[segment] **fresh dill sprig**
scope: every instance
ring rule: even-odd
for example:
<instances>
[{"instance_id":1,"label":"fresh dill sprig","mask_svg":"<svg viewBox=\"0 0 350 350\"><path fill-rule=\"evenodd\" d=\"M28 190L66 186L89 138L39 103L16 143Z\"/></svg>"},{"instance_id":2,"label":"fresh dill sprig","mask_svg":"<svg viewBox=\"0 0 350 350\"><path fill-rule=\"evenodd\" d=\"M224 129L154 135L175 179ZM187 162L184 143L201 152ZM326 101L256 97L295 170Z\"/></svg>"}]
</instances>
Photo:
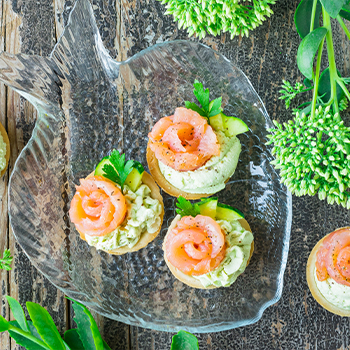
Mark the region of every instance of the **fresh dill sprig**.
<instances>
[{"instance_id":1,"label":"fresh dill sprig","mask_svg":"<svg viewBox=\"0 0 350 350\"><path fill-rule=\"evenodd\" d=\"M293 121L281 124L274 121L276 128L267 130L272 134L266 136L270 139L266 144L273 144L272 154L277 158L271 162L276 169L280 169L281 182L285 184L292 193L298 196L307 195L313 196L317 193L321 200L327 199L330 204L337 203L350 210L350 128L345 126L343 122L338 120L337 114L333 115L329 106L325 108L319 106L314 115L297 114Z\"/></svg>"},{"instance_id":2,"label":"fresh dill sprig","mask_svg":"<svg viewBox=\"0 0 350 350\"><path fill-rule=\"evenodd\" d=\"M2 259L1 257L0 260L0 269L4 269L8 271L12 269L10 265L11 265L13 258L11 255L10 250L5 248Z\"/></svg>"}]
</instances>

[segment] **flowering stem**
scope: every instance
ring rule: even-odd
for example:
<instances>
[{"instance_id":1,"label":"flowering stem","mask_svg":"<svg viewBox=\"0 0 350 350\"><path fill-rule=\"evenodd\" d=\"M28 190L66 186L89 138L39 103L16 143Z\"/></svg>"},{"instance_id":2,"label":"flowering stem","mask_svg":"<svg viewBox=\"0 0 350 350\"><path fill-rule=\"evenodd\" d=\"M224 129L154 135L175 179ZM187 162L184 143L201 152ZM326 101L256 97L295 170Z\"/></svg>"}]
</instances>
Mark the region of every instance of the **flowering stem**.
<instances>
[{"instance_id":1,"label":"flowering stem","mask_svg":"<svg viewBox=\"0 0 350 350\"><path fill-rule=\"evenodd\" d=\"M314 25L316 10L318 0L313 0L313 3L312 12L310 26L310 33L312 32L314 28Z\"/></svg>"},{"instance_id":2,"label":"flowering stem","mask_svg":"<svg viewBox=\"0 0 350 350\"><path fill-rule=\"evenodd\" d=\"M339 14L336 18L340 24L342 28L346 34L349 40L350 40L350 33L344 22L340 16Z\"/></svg>"},{"instance_id":3,"label":"flowering stem","mask_svg":"<svg viewBox=\"0 0 350 350\"><path fill-rule=\"evenodd\" d=\"M323 22L323 26L327 29L326 40L327 46L327 50L329 65L330 80L331 88L331 97L329 103L333 103L334 111L337 115L337 119L340 121L341 119L339 113L339 108L337 99L336 88L338 77L335 60L334 50L332 37L332 33L330 17L322 5Z\"/></svg>"},{"instance_id":4,"label":"flowering stem","mask_svg":"<svg viewBox=\"0 0 350 350\"><path fill-rule=\"evenodd\" d=\"M324 43L324 39L323 39L319 47L318 52L316 68L316 70L314 78L314 87L312 104L311 111L311 116L314 117L315 115L316 106L318 93L319 81L321 64L322 54Z\"/></svg>"}]
</instances>

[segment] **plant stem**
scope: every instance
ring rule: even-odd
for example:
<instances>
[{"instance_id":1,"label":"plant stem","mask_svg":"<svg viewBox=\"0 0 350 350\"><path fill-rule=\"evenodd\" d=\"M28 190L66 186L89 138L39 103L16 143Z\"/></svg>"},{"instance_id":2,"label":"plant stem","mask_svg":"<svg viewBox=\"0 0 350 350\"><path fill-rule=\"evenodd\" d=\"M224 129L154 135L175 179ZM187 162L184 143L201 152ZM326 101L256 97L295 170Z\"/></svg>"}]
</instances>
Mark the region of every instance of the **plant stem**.
<instances>
[{"instance_id":1,"label":"plant stem","mask_svg":"<svg viewBox=\"0 0 350 350\"><path fill-rule=\"evenodd\" d=\"M314 87L312 104L311 109L311 117L314 118L315 114L317 99L318 93L318 89L320 73L321 61L323 48L325 39L323 39L319 47L318 52L316 68L316 70L314 78Z\"/></svg>"},{"instance_id":2,"label":"plant stem","mask_svg":"<svg viewBox=\"0 0 350 350\"><path fill-rule=\"evenodd\" d=\"M47 345L47 344L37 338L29 333L24 331L21 329L11 325L9 329L7 330L16 333L28 339L42 347L43 349L47 349L50 350L50 349Z\"/></svg>"},{"instance_id":3,"label":"plant stem","mask_svg":"<svg viewBox=\"0 0 350 350\"><path fill-rule=\"evenodd\" d=\"M330 78L331 90L331 97L329 103L333 103L334 112L339 114L337 118L340 122L341 119L339 113L339 108L337 99L336 88L338 76L336 67L332 35L331 23L329 14L326 11L322 5L323 25L327 30L326 36L327 50L329 65Z\"/></svg>"},{"instance_id":4,"label":"plant stem","mask_svg":"<svg viewBox=\"0 0 350 350\"><path fill-rule=\"evenodd\" d=\"M343 81L341 80L343 79L337 79L337 83L342 89L349 100L350 100L350 94Z\"/></svg>"},{"instance_id":5,"label":"plant stem","mask_svg":"<svg viewBox=\"0 0 350 350\"><path fill-rule=\"evenodd\" d=\"M339 14L336 18L340 24L342 28L346 34L349 40L350 40L350 32L346 26L340 15Z\"/></svg>"},{"instance_id":6,"label":"plant stem","mask_svg":"<svg viewBox=\"0 0 350 350\"><path fill-rule=\"evenodd\" d=\"M313 0L313 3L312 12L310 26L310 33L312 32L314 28L314 25L316 10L318 0Z\"/></svg>"}]
</instances>

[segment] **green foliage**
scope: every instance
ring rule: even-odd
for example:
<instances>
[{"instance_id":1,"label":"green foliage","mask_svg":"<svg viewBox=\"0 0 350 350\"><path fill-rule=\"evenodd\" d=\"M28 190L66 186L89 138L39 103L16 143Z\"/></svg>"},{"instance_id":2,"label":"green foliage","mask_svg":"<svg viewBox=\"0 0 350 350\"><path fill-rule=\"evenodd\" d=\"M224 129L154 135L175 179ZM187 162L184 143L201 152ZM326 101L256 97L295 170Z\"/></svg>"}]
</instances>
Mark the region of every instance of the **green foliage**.
<instances>
[{"instance_id":1,"label":"green foliage","mask_svg":"<svg viewBox=\"0 0 350 350\"><path fill-rule=\"evenodd\" d=\"M17 344L22 346L29 350L111 350L107 343L103 340L99 331L96 323L89 310L83 305L69 298L73 303L73 308L75 312L74 320L76 321L78 328L67 330L64 334L64 339L62 339L50 315L43 307L38 304L31 302L26 303L27 309L32 321L27 321L24 316L24 312L20 304L13 297L6 296L11 310L16 320L10 322L0 315L0 332L8 331L10 336L15 340ZM198 341L196 337L188 332L181 331L174 336L171 348L173 350L198 350Z\"/></svg>"},{"instance_id":2,"label":"green foliage","mask_svg":"<svg viewBox=\"0 0 350 350\"><path fill-rule=\"evenodd\" d=\"M279 92L283 95L278 98L283 100L285 100L285 104L287 109L291 106L290 105L291 100L295 98L297 94L310 90L312 88L307 88L302 84L298 82L296 82L294 88L289 81L283 80L283 85L281 86L282 88Z\"/></svg>"},{"instance_id":3,"label":"green foliage","mask_svg":"<svg viewBox=\"0 0 350 350\"><path fill-rule=\"evenodd\" d=\"M301 38L304 38L310 31L311 20L312 14L313 0L302 0L295 11L294 19L297 31ZM320 26L319 22L322 9L321 5L319 1L317 1L315 14L314 19L314 24L313 28L315 29Z\"/></svg>"},{"instance_id":4,"label":"green foliage","mask_svg":"<svg viewBox=\"0 0 350 350\"><path fill-rule=\"evenodd\" d=\"M348 1L349 0L320 0L320 1L327 12L331 17L336 18L342 8Z\"/></svg>"},{"instance_id":5,"label":"green foliage","mask_svg":"<svg viewBox=\"0 0 350 350\"><path fill-rule=\"evenodd\" d=\"M197 203L196 204L192 204L192 203L181 196L179 196L176 205L178 208L177 210L176 208L177 215L178 214L182 217L186 216L190 216L194 217L200 214L200 209Z\"/></svg>"},{"instance_id":6,"label":"green foliage","mask_svg":"<svg viewBox=\"0 0 350 350\"><path fill-rule=\"evenodd\" d=\"M327 33L327 29L323 27L314 30L304 37L298 49L297 57L297 61L298 67L301 72L305 77L309 79L313 79L313 64L314 58L322 41L325 37Z\"/></svg>"},{"instance_id":7,"label":"green foliage","mask_svg":"<svg viewBox=\"0 0 350 350\"><path fill-rule=\"evenodd\" d=\"M276 159L271 162L276 168L280 170L281 182L285 184L293 194L298 196L318 194L321 200L326 199L331 204L336 203L350 209L350 128L345 126L343 121L337 121L337 116L330 113L330 107L324 108L320 106L314 116L301 115L297 114L294 120L282 125L274 121L276 129L268 129L273 135L268 135L270 141L266 144L274 144L272 152Z\"/></svg>"},{"instance_id":8,"label":"green foliage","mask_svg":"<svg viewBox=\"0 0 350 350\"><path fill-rule=\"evenodd\" d=\"M273 13L269 5L276 3L275 0L258 0L248 1L238 0L234 1L226 0L158 0L166 5L167 10L164 14L172 14L175 21L178 21L179 28L187 29L189 36L196 34L200 39L206 36L207 33L214 35L220 35L221 32L230 34L231 39L237 35L248 36L250 31L261 25L263 21Z\"/></svg>"},{"instance_id":9,"label":"green foliage","mask_svg":"<svg viewBox=\"0 0 350 350\"><path fill-rule=\"evenodd\" d=\"M222 96L210 102L209 97L209 89L204 89L203 84L197 80L193 83L194 88L193 92L201 106L200 107L194 103L188 102L190 101L185 101L185 107L194 110L202 116L207 118L209 123L209 118L218 114L224 110L221 108Z\"/></svg>"},{"instance_id":10,"label":"green foliage","mask_svg":"<svg viewBox=\"0 0 350 350\"><path fill-rule=\"evenodd\" d=\"M10 266L12 262L13 258L11 255L10 251L9 249L5 249L3 255L3 256L0 260L0 269L4 269L8 271L11 270L11 266Z\"/></svg>"},{"instance_id":11,"label":"green foliage","mask_svg":"<svg viewBox=\"0 0 350 350\"><path fill-rule=\"evenodd\" d=\"M288 109L292 100L299 94L309 90L313 90L313 96L312 101L307 100L297 107L293 109L294 119L282 125L274 121L276 128L270 130L269 140L268 144L273 144L272 152L276 159L271 162L280 172L281 180L294 195L318 195L321 200L327 199L328 203L336 203L350 209L350 128L346 127L341 119L340 112L347 109L350 94L345 84L350 84L350 78L342 77L336 66L330 16L336 17L349 40L350 33L341 18L343 11L350 20L350 5L346 4L349 0L301 0L295 15L295 21L298 32L302 39L298 50L297 61L300 71L308 78L304 80L305 87L298 83L293 87L290 82L283 81L280 99L284 99ZM326 42L329 67L321 71L322 53L324 49L324 42ZM321 11L323 27L318 27ZM314 59L318 51L316 65L314 65Z\"/></svg>"},{"instance_id":12,"label":"green foliage","mask_svg":"<svg viewBox=\"0 0 350 350\"><path fill-rule=\"evenodd\" d=\"M171 350L199 350L198 339L192 334L181 330L175 335L174 335L172 339Z\"/></svg>"},{"instance_id":13,"label":"green foliage","mask_svg":"<svg viewBox=\"0 0 350 350\"><path fill-rule=\"evenodd\" d=\"M99 331L96 323L88 309L83 305L75 301L73 304L73 308L75 312L75 315L74 319L77 324L77 330L85 350L103 350L103 341ZM73 299L67 298L71 300Z\"/></svg>"},{"instance_id":14,"label":"green foliage","mask_svg":"<svg viewBox=\"0 0 350 350\"><path fill-rule=\"evenodd\" d=\"M133 160L128 160L125 164L125 154L120 154L117 150L113 150L111 154L107 159L109 160L111 164L106 164L102 167L104 172L103 176L116 183L120 185L122 191L123 191L123 187L127 177L131 172L133 168L139 169L144 167L138 162Z\"/></svg>"}]
</instances>

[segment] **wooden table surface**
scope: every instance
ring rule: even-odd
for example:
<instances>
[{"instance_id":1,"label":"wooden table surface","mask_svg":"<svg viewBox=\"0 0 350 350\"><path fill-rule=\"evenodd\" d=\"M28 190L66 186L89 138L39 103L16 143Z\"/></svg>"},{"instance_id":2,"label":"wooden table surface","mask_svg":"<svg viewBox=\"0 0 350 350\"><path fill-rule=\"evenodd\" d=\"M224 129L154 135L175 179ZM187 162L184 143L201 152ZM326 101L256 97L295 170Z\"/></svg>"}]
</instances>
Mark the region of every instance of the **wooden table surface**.
<instances>
[{"instance_id":1,"label":"wooden table surface","mask_svg":"<svg viewBox=\"0 0 350 350\"><path fill-rule=\"evenodd\" d=\"M283 294L280 301L266 310L258 323L249 326L223 332L198 335L201 350L250 349L310 349L341 350L350 349L350 319L336 316L326 311L315 302L307 286L305 272L307 258L313 247L319 239L336 228L349 224L350 212L336 205L330 206L314 197L293 198L293 219L290 250L284 280ZM37 302L48 309L61 333L73 325L70 307L62 292L56 288L33 267L15 240L10 228L7 213L7 195L8 179L17 156L29 139L36 120L37 114L32 105L4 85L0 83L0 121L8 131L12 149L9 169L6 175L0 179L0 254L8 246L14 256L13 269L9 273L0 269L1 279L0 294L2 298L1 312L8 320L11 316L3 295L11 295L24 305L27 300ZM272 8L275 14L247 38L236 38L231 41L228 35L210 36L200 41L228 57L246 74L263 101L271 118L281 121L291 118L291 113L285 109L283 101L278 100L278 92L282 79L295 80L303 79L296 66L296 53L300 41L293 22L293 16L299 0L280 0ZM178 29L171 16L164 16L164 6L156 0L92 0L97 23L105 45L112 57L122 61L156 43L177 39L188 39L186 32ZM0 0L0 51L42 55L49 55L63 30L75 0ZM112 349L146 349L165 350L170 348L172 334L125 325L95 314L102 335ZM350 75L349 45L339 27L334 27L338 69L344 75ZM7 333L1 333L0 338L0 349L22 349L10 340Z\"/></svg>"}]
</instances>

